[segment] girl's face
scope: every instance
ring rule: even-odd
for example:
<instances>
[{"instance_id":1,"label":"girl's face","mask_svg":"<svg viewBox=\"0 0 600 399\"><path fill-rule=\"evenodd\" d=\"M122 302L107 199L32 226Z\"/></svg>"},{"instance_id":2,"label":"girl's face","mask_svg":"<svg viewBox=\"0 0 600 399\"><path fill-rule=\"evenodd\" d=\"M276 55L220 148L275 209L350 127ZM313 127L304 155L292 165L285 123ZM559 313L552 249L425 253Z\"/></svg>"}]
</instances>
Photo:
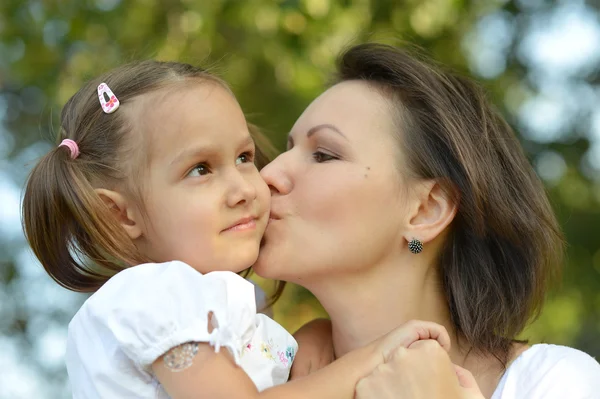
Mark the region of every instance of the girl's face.
<instances>
[{"instance_id":1,"label":"girl's face","mask_svg":"<svg viewBox=\"0 0 600 399\"><path fill-rule=\"evenodd\" d=\"M144 139L148 142L148 163L142 188L144 193L142 235L138 240L140 249L151 259L157 262L176 260L185 262L204 273L214 270L227 270L238 272L252 265L258 256L259 245L268 220L270 196L269 191L253 162L255 147L247 128L246 120L235 98L219 84L203 82L161 91L142 99Z\"/></svg>"},{"instance_id":2,"label":"girl's face","mask_svg":"<svg viewBox=\"0 0 600 399\"><path fill-rule=\"evenodd\" d=\"M398 167L400 156L397 143L393 136L393 126L386 101L378 92L363 82L350 81L338 84L325 92L310 105L295 124L289 136L288 149L260 172L271 189L271 213L262 248L255 269L262 276L306 284L309 280L324 276L358 271L394 256L394 251L405 245L402 229L405 203L404 192Z\"/></svg>"}]
</instances>

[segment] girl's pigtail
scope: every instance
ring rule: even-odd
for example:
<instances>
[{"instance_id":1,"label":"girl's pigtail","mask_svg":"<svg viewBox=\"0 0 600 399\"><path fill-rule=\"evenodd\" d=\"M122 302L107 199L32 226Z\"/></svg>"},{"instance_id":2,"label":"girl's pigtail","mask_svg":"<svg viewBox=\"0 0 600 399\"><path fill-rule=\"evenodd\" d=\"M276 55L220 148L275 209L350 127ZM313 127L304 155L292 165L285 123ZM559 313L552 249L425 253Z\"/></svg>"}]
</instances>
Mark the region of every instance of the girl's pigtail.
<instances>
[{"instance_id":1,"label":"girl's pigtail","mask_svg":"<svg viewBox=\"0 0 600 399\"><path fill-rule=\"evenodd\" d=\"M65 288L76 291L87 292L95 291L111 277L119 271L133 264L141 263L140 256L133 243L108 208L102 201L84 175L85 159L71 159L68 147L60 146L48 154L33 168L27 184L23 201L23 220L24 230L33 252L51 277Z\"/></svg>"}]
</instances>

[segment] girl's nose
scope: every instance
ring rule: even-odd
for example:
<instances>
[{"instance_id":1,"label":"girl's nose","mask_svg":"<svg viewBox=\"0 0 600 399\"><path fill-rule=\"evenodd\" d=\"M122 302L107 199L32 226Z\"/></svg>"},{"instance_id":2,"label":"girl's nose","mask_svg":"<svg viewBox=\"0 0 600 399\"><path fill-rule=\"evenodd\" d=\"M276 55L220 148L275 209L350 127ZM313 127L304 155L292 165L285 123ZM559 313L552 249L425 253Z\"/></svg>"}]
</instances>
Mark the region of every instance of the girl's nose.
<instances>
[{"instance_id":1,"label":"girl's nose","mask_svg":"<svg viewBox=\"0 0 600 399\"><path fill-rule=\"evenodd\" d=\"M246 204L252 202L257 196L257 191L255 186L251 180L238 171L236 170L233 174L228 197L227 198L227 205L230 207Z\"/></svg>"}]
</instances>

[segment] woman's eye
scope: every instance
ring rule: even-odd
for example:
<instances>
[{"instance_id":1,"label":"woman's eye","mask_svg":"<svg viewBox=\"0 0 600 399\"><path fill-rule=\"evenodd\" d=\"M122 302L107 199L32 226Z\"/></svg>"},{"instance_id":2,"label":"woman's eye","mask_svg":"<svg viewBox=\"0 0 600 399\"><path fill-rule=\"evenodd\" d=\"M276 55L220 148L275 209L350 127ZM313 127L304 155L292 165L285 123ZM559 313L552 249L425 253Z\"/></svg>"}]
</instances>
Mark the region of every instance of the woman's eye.
<instances>
[{"instance_id":1,"label":"woman's eye","mask_svg":"<svg viewBox=\"0 0 600 399\"><path fill-rule=\"evenodd\" d=\"M317 151L313 153L313 157L314 159L317 163L321 163L329 161L338 159L338 158L332 155L325 153L321 151Z\"/></svg>"},{"instance_id":2,"label":"woman's eye","mask_svg":"<svg viewBox=\"0 0 600 399\"><path fill-rule=\"evenodd\" d=\"M204 176L210 173L211 173L211 171L207 164L199 164L195 166L194 166L192 170L188 173L188 176L194 177L195 176Z\"/></svg>"},{"instance_id":3,"label":"woman's eye","mask_svg":"<svg viewBox=\"0 0 600 399\"><path fill-rule=\"evenodd\" d=\"M236 165L239 165L245 163L249 163L253 162L253 157L252 153L249 152L245 152L241 154L236 158Z\"/></svg>"}]
</instances>

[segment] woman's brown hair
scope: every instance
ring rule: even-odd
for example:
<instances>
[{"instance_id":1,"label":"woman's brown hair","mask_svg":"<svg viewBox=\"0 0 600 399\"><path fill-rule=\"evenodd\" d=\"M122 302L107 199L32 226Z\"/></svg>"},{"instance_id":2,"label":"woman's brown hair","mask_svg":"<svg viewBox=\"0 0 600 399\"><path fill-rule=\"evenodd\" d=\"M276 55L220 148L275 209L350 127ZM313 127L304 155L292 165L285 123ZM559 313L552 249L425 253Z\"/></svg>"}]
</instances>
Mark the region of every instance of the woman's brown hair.
<instances>
[{"instance_id":1,"label":"woman's brown hair","mask_svg":"<svg viewBox=\"0 0 600 399\"><path fill-rule=\"evenodd\" d=\"M77 143L81 154L75 159L71 159L69 147L58 146L45 155L32 170L27 183L23 201L23 225L27 239L33 251L49 275L62 286L74 291L91 292L96 290L116 273L125 268L152 260L143 256L94 189L100 187L132 187L132 181L139 177L142 168L133 166L132 159L140 160L140 138L135 129L135 122L127 112L127 104L134 98L176 84L208 83L217 84L229 90L223 81L202 69L183 63L146 60L119 67L89 82L68 100L62 111L57 143L68 138ZM111 114L104 114L98 100L96 87L102 82L107 83L119 100L122 108ZM268 141L255 126L248 127L257 144L256 163L260 169L269 161L272 152L261 150L260 143L269 148Z\"/></svg>"},{"instance_id":2,"label":"woman's brown hair","mask_svg":"<svg viewBox=\"0 0 600 399\"><path fill-rule=\"evenodd\" d=\"M378 90L392 104L392 118L396 122L399 147L406 160L410 176L419 179L435 179L453 196L459 208L450 228L450 234L439 258L440 269L453 323L459 334L465 338L470 348L494 355L506 366L512 343L525 326L539 314L550 280L557 275L562 265L564 246L563 237L543 186L527 159L510 126L490 104L483 90L471 80L447 71L404 50L387 45L368 43L349 48L339 59L337 81L364 80Z\"/></svg>"}]
</instances>

